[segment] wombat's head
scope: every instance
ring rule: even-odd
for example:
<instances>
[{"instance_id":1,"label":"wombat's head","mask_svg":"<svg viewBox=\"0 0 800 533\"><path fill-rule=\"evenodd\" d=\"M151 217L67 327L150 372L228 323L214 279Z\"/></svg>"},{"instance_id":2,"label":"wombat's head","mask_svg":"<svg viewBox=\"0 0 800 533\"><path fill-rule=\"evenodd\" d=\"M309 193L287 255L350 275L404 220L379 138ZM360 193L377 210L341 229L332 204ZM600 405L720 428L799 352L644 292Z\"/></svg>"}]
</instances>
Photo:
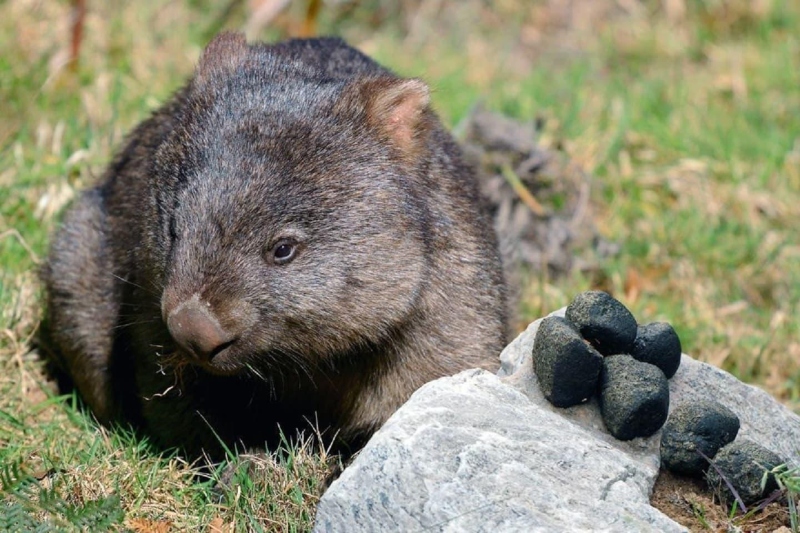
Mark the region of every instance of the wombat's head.
<instances>
[{"instance_id":1,"label":"wombat's head","mask_svg":"<svg viewBox=\"0 0 800 533\"><path fill-rule=\"evenodd\" d=\"M426 227L429 223L418 167L424 162L425 142L431 119L426 86L417 80L402 80L379 71L377 76L344 81L316 76L313 65L287 64L264 49L249 48L242 37L228 34L217 38L207 48L188 91L179 124L157 151L153 172L152 221L144 245L151 275L163 289L160 308L178 354L214 373L227 375L272 365L312 367L335 355L342 356L385 340L400 332L415 306L426 277Z\"/></svg>"}]
</instances>

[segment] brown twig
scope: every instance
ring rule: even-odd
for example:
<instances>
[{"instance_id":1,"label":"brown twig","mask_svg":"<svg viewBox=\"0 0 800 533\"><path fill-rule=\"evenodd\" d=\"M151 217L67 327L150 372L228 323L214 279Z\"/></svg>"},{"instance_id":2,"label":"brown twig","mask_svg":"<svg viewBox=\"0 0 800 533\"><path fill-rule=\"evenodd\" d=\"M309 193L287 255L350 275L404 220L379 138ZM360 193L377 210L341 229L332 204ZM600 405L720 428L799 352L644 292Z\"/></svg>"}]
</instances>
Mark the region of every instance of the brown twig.
<instances>
[{"instance_id":1,"label":"brown twig","mask_svg":"<svg viewBox=\"0 0 800 533\"><path fill-rule=\"evenodd\" d=\"M84 22L86 13L86 0L72 0L72 6L70 16L71 37L69 63L70 69L75 70L78 65L79 56L83 33Z\"/></svg>"},{"instance_id":2,"label":"brown twig","mask_svg":"<svg viewBox=\"0 0 800 533\"><path fill-rule=\"evenodd\" d=\"M517 175L509 165L505 164L501 168L503 176L511 186L522 202L526 204L532 212L538 216L543 217L547 214L544 208L536 199L533 195L525 186Z\"/></svg>"}]
</instances>

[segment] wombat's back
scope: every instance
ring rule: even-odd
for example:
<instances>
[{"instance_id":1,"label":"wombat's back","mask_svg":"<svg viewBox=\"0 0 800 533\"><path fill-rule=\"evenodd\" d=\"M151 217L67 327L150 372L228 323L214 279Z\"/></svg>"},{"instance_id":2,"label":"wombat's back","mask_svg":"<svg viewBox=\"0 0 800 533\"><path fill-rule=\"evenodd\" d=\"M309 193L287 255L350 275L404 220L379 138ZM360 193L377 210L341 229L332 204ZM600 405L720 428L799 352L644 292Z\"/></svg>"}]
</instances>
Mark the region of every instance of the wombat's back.
<instances>
[{"instance_id":1,"label":"wombat's back","mask_svg":"<svg viewBox=\"0 0 800 533\"><path fill-rule=\"evenodd\" d=\"M340 442L357 446L424 382L471 367L494 368L506 338L505 293L495 236L479 201L475 179L457 147L428 106L428 88L419 80L399 78L338 39L295 40L273 45L247 45L241 36L224 34L209 44L189 85L133 132L97 187L85 193L67 213L44 272L49 306L45 329L53 340L55 357L102 421L121 416L138 422L160 442L194 451L219 449L217 438L257 446L274 437L278 423L286 431L312 420L338 434Z\"/></svg>"},{"instance_id":2,"label":"wombat's back","mask_svg":"<svg viewBox=\"0 0 800 533\"><path fill-rule=\"evenodd\" d=\"M275 64L288 69L297 68L318 79L330 79L351 80L357 76L382 74L391 75L389 71L367 56L356 49L348 45L340 38L329 37L312 39L295 39L273 44L256 44L251 47L259 57L264 58L270 56L277 58Z\"/></svg>"}]
</instances>

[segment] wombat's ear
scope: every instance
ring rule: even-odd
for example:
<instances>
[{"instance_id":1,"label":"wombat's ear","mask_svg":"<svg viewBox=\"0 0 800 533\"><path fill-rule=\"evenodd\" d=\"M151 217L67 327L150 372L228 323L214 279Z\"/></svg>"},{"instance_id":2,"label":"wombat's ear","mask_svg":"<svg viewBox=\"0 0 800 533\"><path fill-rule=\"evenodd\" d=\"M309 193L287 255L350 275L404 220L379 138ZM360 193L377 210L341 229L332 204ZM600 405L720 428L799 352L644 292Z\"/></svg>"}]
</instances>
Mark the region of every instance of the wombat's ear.
<instances>
[{"instance_id":1,"label":"wombat's ear","mask_svg":"<svg viewBox=\"0 0 800 533\"><path fill-rule=\"evenodd\" d=\"M228 75L234 71L246 59L248 48L245 36L241 33L224 32L216 36L206 47L199 61L195 77L195 84L199 86L205 85L217 77Z\"/></svg>"},{"instance_id":2,"label":"wombat's ear","mask_svg":"<svg viewBox=\"0 0 800 533\"><path fill-rule=\"evenodd\" d=\"M406 155L413 156L417 150L423 146L428 127L428 119L426 115L430 99L428 86L419 79L403 79L384 77L355 81L356 87L348 87L345 92L346 97L338 104L348 106L356 103L361 105L368 124L382 133L394 143ZM353 102L353 97L361 101Z\"/></svg>"}]
</instances>

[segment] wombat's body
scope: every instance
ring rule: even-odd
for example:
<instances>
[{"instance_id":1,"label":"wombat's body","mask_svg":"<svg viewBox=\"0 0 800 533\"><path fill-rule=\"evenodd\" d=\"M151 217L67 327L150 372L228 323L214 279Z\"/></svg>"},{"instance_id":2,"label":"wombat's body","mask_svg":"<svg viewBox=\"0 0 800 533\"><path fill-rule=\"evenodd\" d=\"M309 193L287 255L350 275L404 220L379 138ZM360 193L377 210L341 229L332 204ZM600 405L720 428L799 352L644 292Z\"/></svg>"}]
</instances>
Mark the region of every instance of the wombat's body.
<instances>
[{"instance_id":1,"label":"wombat's body","mask_svg":"<svg viewBox=\"0 0 800 533\"><path fill-rule=\"evenodd\" d=\"M505 296L495 237L479 204L474 176L462 163L457 147L429 109L427 88L420 81L398 78L338 39L324 39L249 46L240 35L223 34L208 46L190 83L134 131L96 188L84 192L67 213L44 272L49 307L44 332L55 362L66 372L100 421L123 419L138 423L162 445L183 447L189 453L220 451L217 435L229 445L262 446L276 437L278 424L285 431L317 425L349 446L358 446L424 382L472 367L494 368L505 339Z\"/></svg>"}]
</instances>

